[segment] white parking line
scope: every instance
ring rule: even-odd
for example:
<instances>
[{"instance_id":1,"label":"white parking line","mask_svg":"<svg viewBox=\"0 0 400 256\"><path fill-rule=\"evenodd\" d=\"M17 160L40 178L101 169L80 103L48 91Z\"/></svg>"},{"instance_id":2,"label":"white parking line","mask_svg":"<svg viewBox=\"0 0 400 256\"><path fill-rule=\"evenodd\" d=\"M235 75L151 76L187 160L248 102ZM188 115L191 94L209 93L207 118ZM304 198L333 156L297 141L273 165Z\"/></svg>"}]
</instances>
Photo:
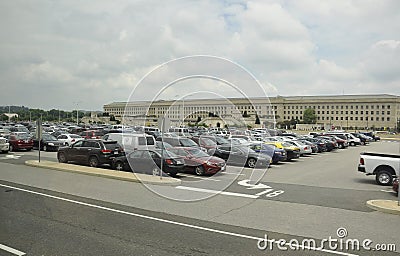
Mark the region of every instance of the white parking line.
<instances>
[{"instance_id":1,"label":"white parking line","mask_svg":"<svg viewBox=\"0 0 400 256\"><path fill-rule=\"evenodd\" d=\"M6 251L15 255L22 256L27 254L18 250L2 244L0 244L0 249Z\"/></svg>"},{"instance_id":2,"label":"white parking line","mask_svg":"<svg viewBox=\"0 0 400 256\"><path fill-rule=\"evenodd\" d=\"M232 175L243 176L246 174L238 173L224 172L218 173L221 175L225 174Z\"/></svg>"},{"instance_id":3,"label":"white parking line","mask_svg":"<svg viewBox=\"0 0 400 256\"><path fill-rule=\"evenodd\" d=\"M199 179L203 180L218 181L222 181L220 180L215 179L208 177L209 178L200 177L195 175L185 174L180 173L179 176L188 177Z\"/></svg>"},{"instance_id":4,"label":"white parking line","mask_svg":"<svg viewBox=\"0 0 400 256\"><path fill-rule=\"evenodd\" d=\"M232 192L228 192L215 190L199 188L182 186L178 186L174 188L180 189L187 190L191 191L208 193L215 194L227 195L232 196L249 198L256 199L260 196L238 193Z\"/></svg>"},{"instance_id":5,"label":"white parking line","mask_svg":"<svg viewBox=\"0 0 400 256\"><path fill-rule=\"evenodd\" d=\"M58 200L94 208L112 212L136 217L174 225L193 229L211 232L212 233L220 234L247 239L254 240L258 242L261 241L278 244L282 246L279 240L269 240L264 238L226 231L215 229L179 222L169 220L130 212L120 210L102 206L69 199L51 195L34 191L11 186L0 184L0 186L17 190ZM325 249L305 246L299 245L295 246L302 249L307 249L329 253L333 254L351 256L357 256L359 255ZM287 243L284 245L288 246L294 244ZM16 254L19 255L26 255L24 254Z\"/></svg>"},{"instance_id":6,"label":"white parking line","mask_svg":"<svg viewBox=\"0 0 400 256\"><path fill-rule=\"evenodd\" d=\"M392 193L397 193L395 191L391 190L380 190L381 192Z\"/></svg>"}]
</instances>

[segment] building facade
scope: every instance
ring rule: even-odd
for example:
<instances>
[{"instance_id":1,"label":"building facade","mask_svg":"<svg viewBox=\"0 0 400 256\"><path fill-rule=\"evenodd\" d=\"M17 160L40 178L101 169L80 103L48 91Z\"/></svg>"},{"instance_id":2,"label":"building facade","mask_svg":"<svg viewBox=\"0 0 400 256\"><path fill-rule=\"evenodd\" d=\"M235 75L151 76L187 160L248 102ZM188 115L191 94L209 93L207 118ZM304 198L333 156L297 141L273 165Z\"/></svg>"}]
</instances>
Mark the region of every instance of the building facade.
<instances>
[{"instance_id":1,"label":"building facade","mask_svg":"<svg viewBox=\"0 0 400 256\"><path fill-rule=\"evenodd\" d=\"M400 117L400 96L384 94L376 95L344 95L322 96L279 96L267 98L255 98L247 99L239 98L217 99L199 99L175 101L159 101L151 102L147 101L139 102L116 102L104 105L104 111L122 120L127 124L136 125L152 125L157 124L157 120L164 116L172 121L173 125L183 125L182 120L184 120L184 124L200 122L210 119L220 118L223 124L234 126L239 126L244 123L253 127L258 126L256 119L259 119L259 126L275 127L289 122L302 123L304 111L309 108L314 109L317 117L317 124L346 128L361 129L390 129L397 128Z\"/></svg>"}]
</instances>

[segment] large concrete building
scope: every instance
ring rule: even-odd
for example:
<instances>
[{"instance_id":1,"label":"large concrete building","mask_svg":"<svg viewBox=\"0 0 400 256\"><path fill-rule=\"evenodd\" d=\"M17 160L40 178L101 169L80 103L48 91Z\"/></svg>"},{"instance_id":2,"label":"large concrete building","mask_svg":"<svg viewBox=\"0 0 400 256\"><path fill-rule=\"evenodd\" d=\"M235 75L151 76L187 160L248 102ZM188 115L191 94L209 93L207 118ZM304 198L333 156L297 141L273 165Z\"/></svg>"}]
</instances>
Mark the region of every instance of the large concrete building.
<instances>
[{"instance_id":1,"label":"large concrete building","mask_svg":"<svg viewBox=\"0 0 400 256\"><path fill-rule=\"evenodd\" d=\"M216 99L199 99L179 101L159 101L151 102L147 101L139 102L116 102L104 105L104 111L114 116L118 119L124 119L125 124L138 125L152 125L157 124L158 119L164 116L171 120L173 125L182 125L183 118L185 124L199 122L206 122L218 119L217 125L239 126L244 125L254 127L258 126L257 116L260 121L260 126L272 127L290 123L301 123L303 119L303 114L306 109L313 108L317 117L317 124L334 126L343 128L366 129L364 128L391 129L397 128L400 118L400 96L385 94L375 95L345 95L323 96L279 96L267 98L254 98L248 99L238 98Z\"/></svg>"}]
</instances>

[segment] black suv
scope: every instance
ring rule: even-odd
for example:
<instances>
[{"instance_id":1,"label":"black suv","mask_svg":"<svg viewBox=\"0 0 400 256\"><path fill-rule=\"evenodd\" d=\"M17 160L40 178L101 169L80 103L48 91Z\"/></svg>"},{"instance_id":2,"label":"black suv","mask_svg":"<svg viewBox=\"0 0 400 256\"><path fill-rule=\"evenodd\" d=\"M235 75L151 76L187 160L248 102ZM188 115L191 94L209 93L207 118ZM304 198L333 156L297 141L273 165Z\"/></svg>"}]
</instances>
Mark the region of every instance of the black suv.
<instances>
[{"instance_id":1,"label":"black suv","mask_svg":"<svg viewBox=\"0 0 400 256\"><path fill-rule=\"evenodd\" d=\"M100 165L111 164L112 160L116 157L120 156L125 155L122 147L115 141L104 141L100 139L88 139L86 140L78 141L70 146L66 147L59 148L57 155L58 161L62 163L73 162L88 165L92 167L96 167Z\"/></svg>"}]
</instances>

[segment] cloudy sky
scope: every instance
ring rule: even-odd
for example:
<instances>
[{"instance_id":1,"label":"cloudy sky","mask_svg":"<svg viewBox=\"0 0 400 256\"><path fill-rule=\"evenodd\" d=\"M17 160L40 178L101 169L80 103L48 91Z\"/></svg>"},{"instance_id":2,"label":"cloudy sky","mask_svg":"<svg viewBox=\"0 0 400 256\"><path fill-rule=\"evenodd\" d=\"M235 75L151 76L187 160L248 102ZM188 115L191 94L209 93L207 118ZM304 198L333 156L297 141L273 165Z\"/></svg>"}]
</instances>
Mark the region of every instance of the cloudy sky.
<instances>
[{"instance_id":1,"label":"cloudy sky","mask_svg":"<svg viewBox=\"0 0 400 256\"><path fill-rule=\"evenodd\" d=\"M101 110L103 105L115 101L127 101L130 96L136 100L152 100L163 84L169 83L167 71L151 74L160 86L150 83L134 90L142 78L161 64L184 56L199 55L216 56L240 64L258 80L269 96L280 95L315 95L381 93L400 94L400 0L342 0L328 1L314 0L278 1L262 0L258 1L222 0L197 1L183 0L154 1L148 0L98 0L94 1L52 0L13 1L0 1L1 22L0 55L0 105L24 105L29 107L71 109ZM162 98L173 99L184 93L211 88L221 88L215 80L183 81L178 89L166 91ZM187 70L179 75L201 74L199 64L179 63ZM237 80L243 90L251 96L252 86L244 80ZM219 74L213 74L222 79L231 79L229 68L223 72L218 65ZM231 97L229 90L221 89L221 93ZM204 66L211 67L210 63L204 62Z\"/></svg>"}]
</instances>

